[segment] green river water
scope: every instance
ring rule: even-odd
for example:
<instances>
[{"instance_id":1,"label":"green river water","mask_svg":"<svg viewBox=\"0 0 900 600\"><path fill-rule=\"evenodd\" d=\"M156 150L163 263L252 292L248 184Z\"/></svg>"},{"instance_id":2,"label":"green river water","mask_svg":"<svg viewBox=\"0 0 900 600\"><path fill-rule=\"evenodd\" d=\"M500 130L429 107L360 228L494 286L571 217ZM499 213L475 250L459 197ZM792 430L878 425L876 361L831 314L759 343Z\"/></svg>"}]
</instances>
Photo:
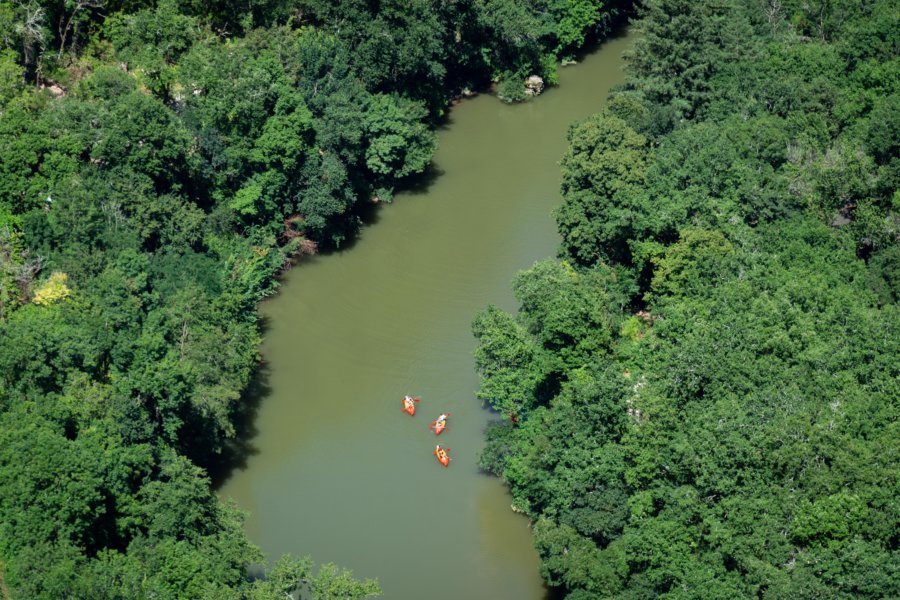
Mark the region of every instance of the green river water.
<instances>
[{"instance_id":1,"label":"green river water","mask_svg":"<svg viewBox=\"0 0 900 600\"><path fill-rule=\"evenodd\" d=\"M560 203L558 162L565 150L567 126L599 110L611 86L624 81L622 54L632 39L626 36L609 41L574 66L561 69L560 86L527 103L510 107L487 95L464 101L453 109L434 159L437 176L421 190L399 194L392 205L382 207L349 250L305 260L287 274L279 295L260 306L266 323L263 388L246 466L232 475L219 491L249 512L248 535L273 559L284 553L309 554L318 562L332 561L353 570L356 577L378 577L387 600L544 599L547 594L540 577L527 519L510 509L510 497L500 480L478 472L477 459L491 415L474 397L478 384L472 356L475 343L469 328L474 315L489 304L515 311L510 282L516 272L554 254L559 241L550 211ZM432 454L436 440L428 425L441 411L453 413L439 442L451 448L451 467L443 469ZM400 398L407 393L423 397L415 418L402 413Z\"/></svg>"}]
</instances>

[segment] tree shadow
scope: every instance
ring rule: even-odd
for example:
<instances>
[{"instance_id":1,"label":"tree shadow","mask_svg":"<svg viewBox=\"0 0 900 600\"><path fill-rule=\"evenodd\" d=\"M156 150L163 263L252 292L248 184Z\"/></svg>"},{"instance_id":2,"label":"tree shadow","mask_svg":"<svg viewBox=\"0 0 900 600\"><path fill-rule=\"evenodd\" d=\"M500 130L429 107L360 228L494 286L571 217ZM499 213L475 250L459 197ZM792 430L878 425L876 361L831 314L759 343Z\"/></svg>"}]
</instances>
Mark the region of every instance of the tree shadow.
<instances>
[{"instance_id":1,"label":"tree shadow","mask_svg":"<svg viewBox=\"0 0 900 600\"><path fill-rule=\"evenodd\" d=\"M572 52L571 56L577 63L581 63L586 57L599 51L604 44L626 37L629 32L630 22L634 15L632 11L624 11L612 19L609 24L609 28L607 33L601 32L593 32L586 37L585 42L581 47Z\"/></svg>"},{"instance_id":2,"label":"tree shadow","mask_svg":"<svg viewBox=\"0 0 900 600\"><path fill-rule=\"evenodd\" d=\"M413 175L404 180L403 185L397 189L397 193L400 194L417 196L427 194L433 185L439 178L445 174L445 171L436 166L432 160L422 173ZM447 127L443 124L441 128Z\"/></svg>"},{"instance_id":3,"label":"tree shadow","mask_svg":"<svg viewBox=\"0 0 900 600\"><path fill-rule=\"evenodd\" d=\"M270 383L271 369L264 360L260 360L253 373L251 380L241 395L237 408L232 419L235 431L234 436L226 440L218 452L209 454L207 464L203 464L211 481L213 490L218 490L230 479L234 472L246 469L249 458L259 453L254 441L259 432L256 423L260 405L268 398L272 391ZM259 327L263 335L269 327L269 320L263 316Z\"/></svg>"},{"instance_id":4,"label":"tree shadow","mask_svg":"<svg viewBox=\"0 0 900 600\"><path fill-rule=\"evenodd\" d=\"M431 162L422 173L411 175L396 184L393 201L387 202L360 201L354 207L343 233L345 236L339 245L329 243L320 245L318 256L324 256L339 254L354 249L362 236L363 229L379 224L381 212L388 205L399 203L411 197L427 195L432 185L446 172ZM303 258L298 261L298 264L310 259Z\"/></svg>"}]
</instances>

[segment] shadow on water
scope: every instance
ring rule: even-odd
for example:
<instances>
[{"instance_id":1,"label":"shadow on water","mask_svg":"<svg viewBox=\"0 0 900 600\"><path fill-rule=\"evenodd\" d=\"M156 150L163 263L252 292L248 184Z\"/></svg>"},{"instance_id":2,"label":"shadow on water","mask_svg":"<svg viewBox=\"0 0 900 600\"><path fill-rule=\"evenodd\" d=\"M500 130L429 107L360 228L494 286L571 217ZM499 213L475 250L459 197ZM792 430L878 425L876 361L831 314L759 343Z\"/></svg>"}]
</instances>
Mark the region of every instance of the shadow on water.
<instances>
[{"instance_id":1,"label":"shadow on water","mask_svg":"<svg viewBox=\"0 0 900 600\"><path fill-rule=\"evenodd\" d=\"M597 52L604 44L627 37L632 18L635 18L634 12L630 10L626 10L615 16L608 22L606 30L596 31L588 34L583 45L578 49L571 53L571 57L575 59L579 63L588 56Z\"/></svg>"},{"instance_id":2,"label":"shadow on water","mask_svg":"<svg viewBox=\"0 0 900 600\"><path fill-rule=\"evenodd\" d=\"M339 254L353 249L360 240L362 230L371 226L377 225L380 219L381 210L387 202L370 202L360 201L353 211L352 218L354 222L349 226L346 232L346 238L337 246L329 244L320 247L319 255L324 256ZM444 174L443 170L438 168L432 161L422 173L411 175L402 181L394 191L394 195L402 194L408 198L412 196L423 196L427 194L434 183ZM303 258L298 264L309 259Z\"/></svg>"},{"instance_id":3,"label":"shadow on water","mask_svg":"<svg viewBox=\"0 0 900 600\"><path fill-rule=\"evenodd\" d=\"M398 189L397 193L403 192L406 195L423 195L428 193L433 185L439 178L445 174L445 171L439 168L432 162L426 168L422 173L412 175L405 180L403 186Z\"/></svg>"},{"instance_id":4,"label":"shadow on water","mask_svg":"<svg viewBox=\"0 0 900 600\"><path fill-rule=\"evenodd\" d=\"M271 393L270 378L270 369L267 363L260 361L257 366L248 385L242 394L232 419L235 430L234 436L226 440L220 452L210 456L208 462L204 465L211 480L213 490L219 490L236 471L246 468L249 458L257 454L258 450L253 442L258 433L256 419L260 406ZM268 318L262 317L259 330L264 334L269 327Z\"/></svg>"},{"instance_id":5,"label":"shadow on water","mask_svg":"<svg viewBox=\"0 0 900 600\"><path fill-rule=\"evenodd\" d=\"M614 41L622 39L627 37L629 33L629 21L634 16L629 13L624 13L609 23L609 29L604 36L602 31L587 38L585 43L579 50L574 53L574 57L580 61L588 56L597 52L605 44Z\"/></svg>"},{"instance_id":6,"label":"shadow on water","mask_svg":"<svg viewBox=\"0 0 900 600\"><path fill-rule=\"evenodd\" d=\"M500 428L508 427L509 423L505 419L499 412L487 404L483 404L481 409L490 416L482 429L482 436L490 446L491 429ZM567 595L565 589L561 587L554 587L548 586L545 580L542 580L543 595L541 600L563 600ZM480 477L495 479L500 479L503 483L508 492L510 490L500 474L493 472L482 463L482 456L489 448L485 448L478 455L478 466L477 470ZM529 520L529 529L533 529L534 521L526 514L522 515Z\"/></svg>"}]
</instances>

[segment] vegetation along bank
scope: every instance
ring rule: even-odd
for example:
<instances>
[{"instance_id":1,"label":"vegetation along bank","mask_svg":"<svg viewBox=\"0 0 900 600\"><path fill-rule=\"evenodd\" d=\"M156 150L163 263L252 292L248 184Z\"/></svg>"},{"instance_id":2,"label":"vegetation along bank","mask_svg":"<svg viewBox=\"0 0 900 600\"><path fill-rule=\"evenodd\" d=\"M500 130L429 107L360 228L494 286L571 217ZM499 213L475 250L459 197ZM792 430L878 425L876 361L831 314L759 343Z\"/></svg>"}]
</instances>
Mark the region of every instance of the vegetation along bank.
<instances>
[{"instance_id":1,"label":"vegetation along bank","mask_svg":"<svg viewBox=\"0 0 900 600\"><path fill-rule=\"evenodd\" d=\"M206 469L228 460L241 398L258 358L257 302L275 290L275 275L292 256L339 245L353 236L364 208L427 169L448 99L497 81L503 98L520 99L531 74L552 84L557 61L604 32L629 9L628 2L487 0L375 2L266 1L260 3L92 0L2 0L0 4L0 596L19 598L281 598L302 580L313 597L363 597L377 592L376 582L360 582L332 564L317 569L307 560L284 559L263 579L249 578L249 568L263 558L242 533L240 512L211 493Z\"/></svg>"},{"instance_id":2,"label":"vegetation along bank","mask_svg":"<svg viewBox=\"0 0 900 600\"><path fill-rule=\"evenodd\" d=\"M733 0L656 0L643 3L639 42L630 58L629 83L614 93L606 109L569 130L570 148L561 161L563 202L555 215L563 241L557 257L536 264L512 281L521 308L515 316L489 306L474 320L482 399L508 418L491 430L481 465L509 483L516 508L531 517L544 578L569 599L618 598L894 598L900 596L900 480L900 355L898 210L900 206L900 12L896 1L824 2Z\"/></svg>"}]
</instances>

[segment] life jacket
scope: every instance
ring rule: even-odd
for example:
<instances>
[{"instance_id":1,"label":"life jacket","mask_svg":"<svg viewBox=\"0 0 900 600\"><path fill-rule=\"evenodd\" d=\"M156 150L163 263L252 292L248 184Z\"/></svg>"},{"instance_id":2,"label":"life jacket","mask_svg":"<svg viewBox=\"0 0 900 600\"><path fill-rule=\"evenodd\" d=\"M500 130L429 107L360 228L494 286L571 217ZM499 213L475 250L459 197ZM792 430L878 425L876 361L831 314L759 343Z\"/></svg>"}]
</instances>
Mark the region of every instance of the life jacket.
<instances>
[{"instance_id":1,"label":"life jacket","mask_svg":"<svg viewBox=\"0 0 900 600\"><path fill-rule=\"evenodd\" d=\"M406 412L412 416L415 414L415 402L418 401L418 398L411 398L407 396L402 399L403 406L402 410Z\"/></svg>"},{"instance_id":2,"label":"life jacket","mask_svg":"<svg viewBox=\"0 0 900 600\"><path fill-rule=\"evenodd\" d=\"M445 467L449 466L450 458L448 452L449 449L446 450L438 445L434 453L436 456L438 461Z\"/></svg>"}]
</instances>

